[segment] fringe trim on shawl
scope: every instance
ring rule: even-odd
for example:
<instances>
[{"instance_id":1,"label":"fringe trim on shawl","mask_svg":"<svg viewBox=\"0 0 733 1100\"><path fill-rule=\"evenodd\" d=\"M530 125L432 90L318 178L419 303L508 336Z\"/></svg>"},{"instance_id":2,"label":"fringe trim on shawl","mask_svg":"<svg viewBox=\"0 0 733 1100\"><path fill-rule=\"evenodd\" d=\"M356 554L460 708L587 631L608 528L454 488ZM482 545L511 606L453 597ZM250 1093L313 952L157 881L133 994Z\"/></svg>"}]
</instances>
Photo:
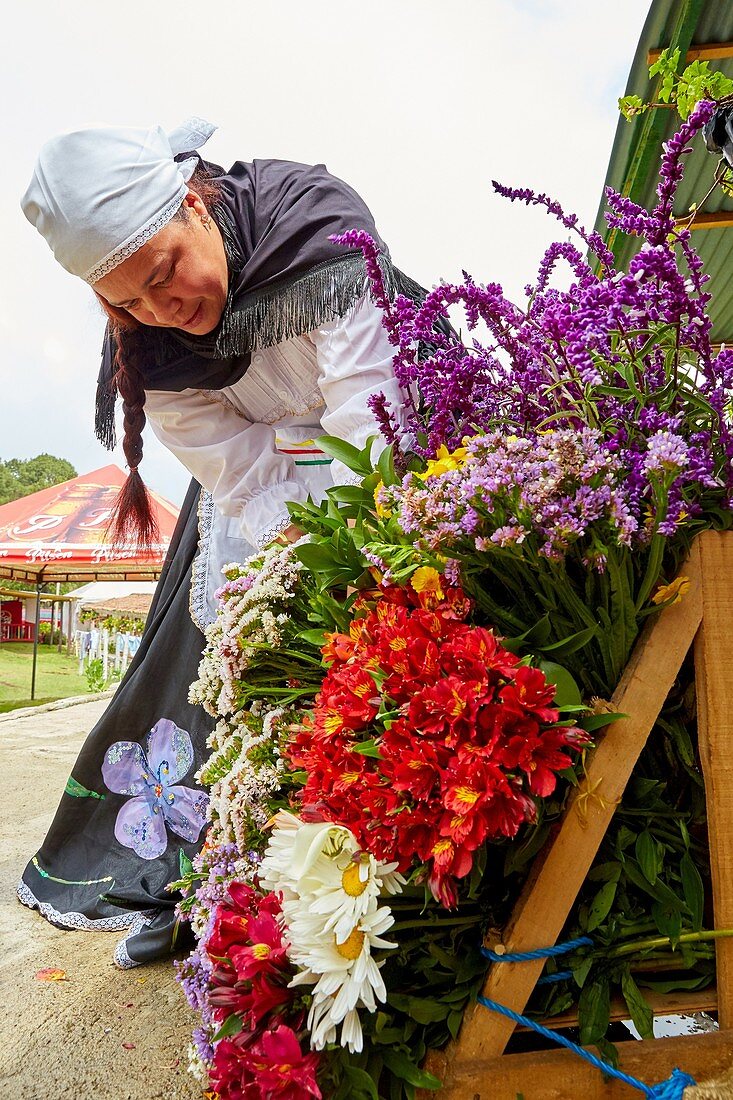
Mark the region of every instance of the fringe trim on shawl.
<instances>
[{"instance_id":1,"label":"fringe trim on shawl","mask_svg":"<svg viewBox=\"0 0 733 1100\"><path fill-rule=\"evenodd\" d=\"M328 260L289 282L267 287L248 295L239 308L227 310L216 344L216 357L226 358L266 348L313 330L334 319L347 313L370 288L362 255L348 255L334 260ZM388 258L382 255L380 262L386 290L391 299L399 285L398 274Z\"/></svg>"},{"instance_id":2,"label":"fringe trim on shawl","mask_svg":"<svg viewBox=\"0 0 733 1100\"><path fill-rule=\"evenodd\" d=\"M115 408L117 396L117 390L114 380L107 382L97 382L95 413L95 434L100 443L109 451L113 450L117 441L115 423Z\"/></svg>"}]
</instances>

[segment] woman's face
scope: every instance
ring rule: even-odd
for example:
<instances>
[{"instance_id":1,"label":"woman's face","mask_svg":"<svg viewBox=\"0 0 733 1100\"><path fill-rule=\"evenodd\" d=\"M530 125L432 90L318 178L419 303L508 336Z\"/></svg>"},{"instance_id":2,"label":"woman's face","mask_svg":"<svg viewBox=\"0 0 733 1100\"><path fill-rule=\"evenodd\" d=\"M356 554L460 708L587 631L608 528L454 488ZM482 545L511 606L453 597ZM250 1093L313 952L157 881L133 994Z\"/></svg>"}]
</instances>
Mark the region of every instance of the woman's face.
<instances>
[{"instance_id":1,"label":"woman's face","mask_svg":"<svg viewBox=\"0 0 733 1100\"><path fill-rule=\"evenodd\" d=\"M147 326L175 328L194 335L203 335L212 331L220 320L227 299L228 275L226 256L220 231L195 192L189 192L183 202L186 218L175 217L151 239L109 273L95 283L94 288L109 305L124 310L140 323Z\"/></svg>"}]
</instances>

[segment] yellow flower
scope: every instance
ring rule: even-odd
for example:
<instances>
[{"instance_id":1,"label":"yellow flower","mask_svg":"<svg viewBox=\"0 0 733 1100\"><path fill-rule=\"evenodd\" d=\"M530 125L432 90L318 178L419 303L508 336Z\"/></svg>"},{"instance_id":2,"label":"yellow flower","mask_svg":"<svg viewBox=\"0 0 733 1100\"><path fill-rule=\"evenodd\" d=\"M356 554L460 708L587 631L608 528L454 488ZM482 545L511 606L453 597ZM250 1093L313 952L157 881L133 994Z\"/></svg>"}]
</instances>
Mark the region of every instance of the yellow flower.
<instances>
[{"instance_id":1,"label":"yellow flower","mask_svg":"<svg viewBox=\"0 0 733 1100\"><path fill-rule=\"evenodd\" d=\"M668 602L672 604L679 602L691 587L691 583L688 577L684 576L677 576L670 584L660 586L657 590L652 598L652 602L657 605Z\"/></svg>"},{"instance_id":2,"label":"yellow flower","mask_svg":"<svg viewBox=\"0 0 733 1100\"><path fill-rule=\"evenodd\" d=\"M467 456L467 449L463 446L450 453L445 445L441 444L436 453L436 458L428 462L425 471L416 475L419 479L424 480L462 467L465 463Z\"/></svg>"},{"instance_id":3,"label":"yellow flower","mask_svg":"<svg viewBox=\"0 0 733 1100\"><path fill-rule=\"evenodd\" d=\"M377 516L381 518L387 518L392 515L392 511L381 503L380 498L380 493L383 488L384 490L384 483L381 478L374 489L374 494L375 508Z\"/></svg>"},{"instance_id":4,"label":"yellow flower","mask_svg":"<svg viewBox=\"0 0 733 1100\"><path fill-rule=\"evenodd\" d=\"M418 568L412 576L410 582L413 588L417 593L428 592L435 593L438 599L443 599L443 594L441 583L441 574L434 568L427 566L423 566Z\"/></svg>"}]
</instances>

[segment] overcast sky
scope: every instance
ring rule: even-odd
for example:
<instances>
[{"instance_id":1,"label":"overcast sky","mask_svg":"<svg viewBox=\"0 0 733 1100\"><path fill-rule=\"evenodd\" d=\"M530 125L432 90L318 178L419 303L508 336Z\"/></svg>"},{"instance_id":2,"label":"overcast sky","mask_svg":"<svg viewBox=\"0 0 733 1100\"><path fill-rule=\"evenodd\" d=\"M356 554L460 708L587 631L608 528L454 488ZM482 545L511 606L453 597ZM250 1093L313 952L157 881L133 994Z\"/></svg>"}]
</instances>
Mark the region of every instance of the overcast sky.
<instances>
[{"instance_id":1,"label":"overcast sky","mask_svg":"<svg viewBox=\"0 0 733 1100\"><path fill-rule=\"evenodd\" d=\"M41 143L60 131L97 124L175 125L190 115L198 114L220 125L204 154L220 163L271 157L324 163L363 194L398 266L429 286L467 270L479 281L499 280L513 296L531 279L545 246L561 235L544 213L508 203L492 193L490 179L547 191L588 224L594 220L617 122L617 107L649 4L641 0L492 0L263 0L217 0L209 5L187 0L129 0L123 5L84 0L38 0L12 6L4 17L0 80L6 152L0 183L3 261L0 303L0 458L30 457L44 450L69 459L81 473L123 458L120 451L110 458L93 436L93 401L103 321L89 288L62 270L18 207ZM151 486L178 503L189 476L147 431L143 473Z\"/></svg>"}]
</instances>

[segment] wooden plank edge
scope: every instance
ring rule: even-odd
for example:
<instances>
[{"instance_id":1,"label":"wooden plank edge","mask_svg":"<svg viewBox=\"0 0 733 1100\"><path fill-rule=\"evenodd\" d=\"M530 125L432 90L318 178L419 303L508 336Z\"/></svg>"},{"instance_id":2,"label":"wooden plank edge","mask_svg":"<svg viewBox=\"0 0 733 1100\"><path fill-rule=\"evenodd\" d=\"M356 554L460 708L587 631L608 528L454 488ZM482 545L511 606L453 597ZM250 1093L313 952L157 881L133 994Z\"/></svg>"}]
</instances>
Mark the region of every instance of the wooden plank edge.
<instances>
[{"instance_id":1,"label":"wooden plank edge","mask_svg":"<svg viewBox=\"0 0 733 1100\"><path fill-rule=\"evenodd\" d=\"M419 1089L416 1100L516 1100L519 1096L526 1100L638 1100L640 1092L618 1081L605 1082L600 1071L570 1051L552 1051L501 1055L486 1059L463 1062L455 1068L438 1093ZM686 1071L699 1083L713 1081L733 1069L733 1038L730 1032L719 1031L708 1033L618 1044L621 1069L650 1086L665 1081L676 1067ZM431 1071L440 1076L439 1064L436 1058ZM719 1096L733 1096L733 1092L721 1092Z\"/></svg>"},{"instance_id":2,"label":"wooden plank edge","mask_svg":"<svg viewBox=\"0 0 733 1100\"><path fill-rule=\"evenodd\" d=\"M717 989L713 986L704 990L682 990L665 994L655 993L650 990L642 989L645 998L650 1006L655 1017L674 1015L689 1015L696 1012L715 1012L717 1008ZM555 1030L578 1026L577 1008L542 1020L543 1025L550 1030ZM613 1022L628 1020L630 1016L628 1008L622 997L612 998L609 1020ZM520 1024L516 1029L516 1033L522 1032L527 1033L532 1029Z\"/></svg>"}]
</instances>

